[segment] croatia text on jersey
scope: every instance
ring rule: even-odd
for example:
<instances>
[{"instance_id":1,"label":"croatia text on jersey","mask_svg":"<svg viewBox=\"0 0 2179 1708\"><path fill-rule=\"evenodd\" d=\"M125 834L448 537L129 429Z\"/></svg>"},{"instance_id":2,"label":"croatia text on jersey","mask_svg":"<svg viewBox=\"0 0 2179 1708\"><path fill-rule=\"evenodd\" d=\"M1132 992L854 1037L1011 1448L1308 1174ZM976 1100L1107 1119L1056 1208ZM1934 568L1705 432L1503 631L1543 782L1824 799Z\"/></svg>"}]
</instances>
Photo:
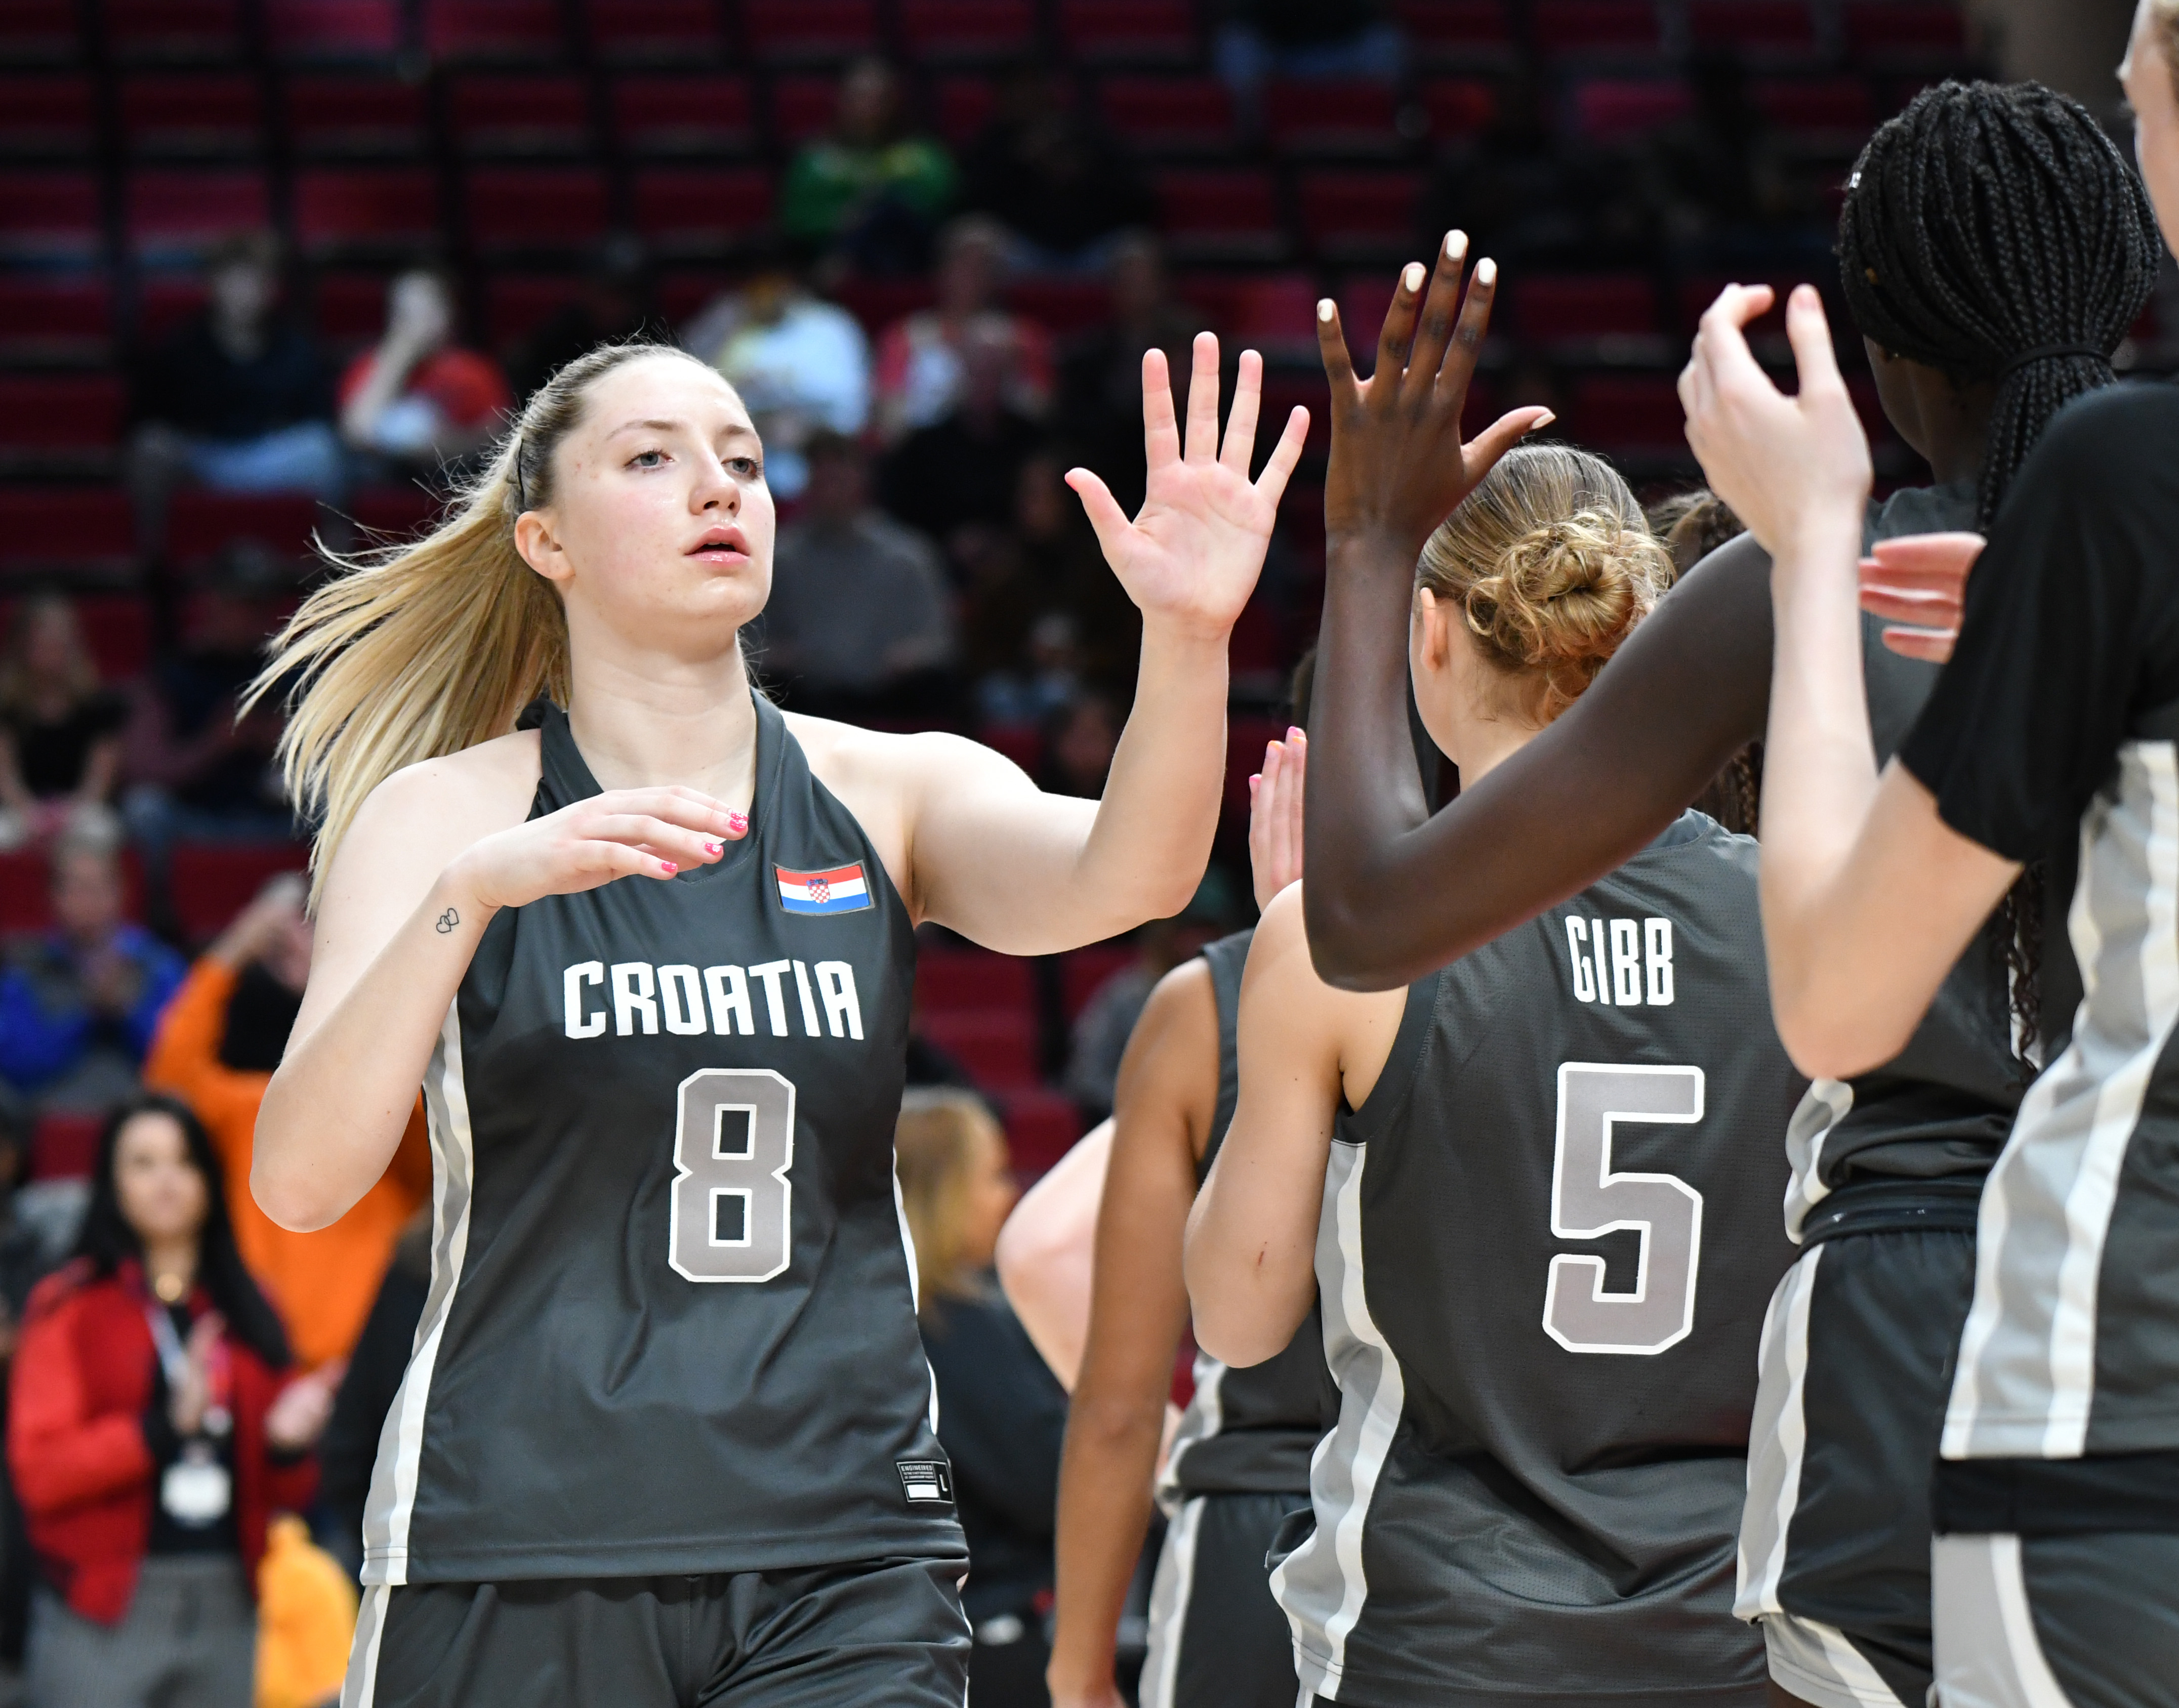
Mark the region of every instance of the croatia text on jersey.
<instances>
[{"instance_id":1,"label":"croatia text on jersey","mask_svg":"<svg viewBox=\"0 0 2179 1708\"><path fill-rule=\"evenodd\" d=\"M1620 1006L1670 1005L1675 999L1672 922L1661 917L1602 919L1569 912L1565 922L1575 997L1581 1002Z\"/></svg>"},{"instance_id":2,"label":"croatia text on jersey","mask_svg":"<svg viewBox=\"0 0 2179 1708\"><path fill-rule=\"evenodd\" d=\"M571 1039L658 1034L662 1027L670 1035L756 1035L759 1013L774 1037L792 1036L791 1021L799 1020L799 1036L862 1041L864 1030L853 967L847 961L778 960L748 966L583 961L566 966L563 977L565 1033Z\"/></svg>"}]
</instances>

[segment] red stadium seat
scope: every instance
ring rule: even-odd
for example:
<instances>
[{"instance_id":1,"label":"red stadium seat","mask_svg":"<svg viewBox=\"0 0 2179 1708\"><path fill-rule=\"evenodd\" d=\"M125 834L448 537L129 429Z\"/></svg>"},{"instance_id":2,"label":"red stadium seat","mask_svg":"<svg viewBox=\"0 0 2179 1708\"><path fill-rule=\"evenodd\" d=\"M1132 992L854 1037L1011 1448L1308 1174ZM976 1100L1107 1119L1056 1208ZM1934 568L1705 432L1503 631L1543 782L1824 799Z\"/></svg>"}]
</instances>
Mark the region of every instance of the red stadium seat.
<instances>
[{"instance_id":1,"label":"red stadium seat","mask_svg":"<svg viewBox=\"0 0 2179 1708\"><path fill-rule=\"evenodd\" d=\"M270 223L270 208L265 178L253 170L142 170L131 175L125 193L125 219L129 246L140 256L160 257L196 253L233 233L264 228Z\"/></svg>"},{"instance_id":2,"label":"red stadium seat","mask_svg":"<svg viewBox=\"0 0 2179 1708\"><path fill-rule=\"evenodd\" d=\"M1156 155L1216 154L1232 151L1235 140L1235 117L1231 95L1225 85L1211 78L1186 77L1115 76L1104 79L1099 88L1099 104L1107 127L1141 151Z\"/></svg>"},{"instance_id":3,"label":"red stadium seat","mask_svg":"<svg viewBox=\"0 0 2179 1708\"><path fill-rule=\"evenodd\" d=\"M1249 805L1249 777L1260 772L1268 742L1283 738L1288 726L1284 719L1237 714L1228 717L1228 754L1225 784L1224 810L1230 818L1245 829ZM1324 383L1320 377L1317 388L1322 391Z\"/></svg>"},{"instance_id":4,"label":"red stadium seat","mask_svg":"<svg viewBox=\"0 0 2179 1708\"><path fill-rule=\"evenodd\" d=\"M1928 56L1963 57L1967 52L1965 9L1950 3L1917 3L1917 0L1860 0L1845 6L1845 31L1850 51L1865 59Z\"/></svg>"},{"instance_id":5,"label":"red stadium seat","mask_svg":"<svg viewBox=\"0 0 2179 1708\"><path fill-rule=\"evenodd\" d=\"M755 129L750 89L747 79L722 74L658 74L623 76L613 84L612 97L616 128L624 146L637 154L652 155L741 153L752 146Z\"/></svg>"},{"instance_id":6,"label":"red stadium seat","mask_svg":"<svg viewBox=\"0 0 2179 1708\"><path fill-rule=\"evenodd\" d=\"M590 95L585 83L576 76L558 74L474 73L458 74L449 79L447 108L449 129L458 149L467 155L527 158L547 155L579 155L586 151L590 133Z\"/></svg>"},{"instance_id":7,"label":"red stadium seat","mask_svg":"<svg viewBox=\"0 0 2179 1708\"><path fill-rule=\"evenodd\" d=\"M102 21L108 42L118 57L134 61L233 61L241 57L242 24L239 0L105 0Z\"/></svg>"},{"instance_id":8,"label":"red stadium seat","mask_svg":"<svg viewBox=\"0 0 2179 1708\"><path fill-rule=\"evenodd\" d=\"M162 342L205 307L209 293L206 282L200 273L181 274L148 274L140 278L137 295L135 331L139 341L153 345Z\"/></svg>"},{"instance_id":9,"label":"red stadium seat","mask_svg":"<svg viewBox=\"0 0 2179 1708\"><path fill-rule=\"evenodd\" d=\"M1023 1185L1035 1181L1056 1164L1082 1136L1082 1115L1072 1101L1058 1092L1042 1088L1009 1092L1001 1098L1010 1164Z\"/></svg>"},{"instance_id":10,"label":"red stadium seat","mask_svg":"<svg viewBox=\"0 0 2179 1708\"><path fill-rule=\"evenodd\" d=\"M351 519L373 545L399 540L425 532L439 516L440 501L425 490L414 484L369 489L351 495L345 507Z\"/></svg>"},{"instance_id":11,"label":"red stadium seat","mask_svg":"<svg viewBox=\"0 0 2179 1708\"><path fill-rule=\"evenodd\" d=\"M837 62L876 51L881 42L875 0L744 0L743 29L749 48L759 58L773 63Z\"/></svg>"},{"instance_id":12,"label":"red stadium seat","mask_svg":"<svg viewBox=\"0 0 2179 1708\"><path fill-rule=\"evenodd\" d=\"M1498 0L1403 0L1397 10L1419 55L1428 61L1454 63L1508 57L1513 46L1504 8Z\"/></svg>"},{"instance_id":13,"label":"red stadium seat","mask_svg":"<svg viewBox=\"0 0 2179 1708\"><path fill-rule=\"evenodd\" d=\"M1510 327L1527 341L1540 342L1657 334L1660 331L1655 288L1648 276L1638 273L1562 276L1524 274L1510 278Z\"/></svg>"},{"instance_id":14,"label":"red stadium seat","mask_svg":"<svg viewBox=\"0 0 2179 1708\"><path fill-rule=\"evenodd\" d=\"M991 61L1022 55L1034 46L1036 15L1029 0L898 0L902 36L912 57L925 62Z\"/></svg>"},{"instance_id":15,"label":"red stadium seat","mask_svg":"<svg viewBox=\"0 0 2179 1708\"><path fill-rule=\"evenodd\" d=\"M11 0L0 8L0 64L23 65L54 63L74 59L79 49L79 16L75 0Z\"/></svg>"},{"instance_id":16,"label":"red stadium seat","mask_svg":"<svg viewBox=\"0 0 2179 1708\"><path fill-rule=\"evenodd\" d=\"M563 22L557 0L425 0L425 44L434 56L454 61L535 62L559 57L563 47Z\"/></svg>"},{"instance_id":17,"label":"red stadium seat","mask_svg":"<svg viewBox=\"0 0 2179 1708\"><path fill-rule=\"evenodd\" d=\"M914 995L919 1014L993 1009L1035 1010L1035 991L1029 961L980 950L931 950L918 954Z\"/></svg>"},{"instance_id":18,"label":"red stadium seat","mask_svg":"<svg viewBox=\"0 0 2179 1708\"><path fill-rule=\"evenodd\" d=\"M1034 777L1040 765L1043 744L1041 731L1034 724L986 725L977 732L977 739L983 744L1003 754L1025 773Z\"/></svg>"},{"instance_id":19,"label":"red stadium seat","mask_svg":"<svg viewBox=\"0 0 2179 1708\"><path fill-rule=\"evenodd\" d=\"M102 228L96 177L90 172L10 170L0 172L0 253L42 260L69 258L87 260L102 245Z\"/></svg>"},{"instance_id":20,"label":"red stadium seat","mask_svg":"<svg viewBox=\"0 0 2179 1708\"><path fill-rule=\"evenodd\" d=\"M1396 91L1391 85L1375 80L1273 81L1267 90L1265 104L1267 132L1276 150L1291 157L1312 158L1397 156L1403 149Z\"/></svg>"},{"instance_id":21,"label":"red stadium seat","mask_svg":"<svg viewBox=\"0 0 2179 1708\"><path fill-rule=\"evenodd\" d=\"M958 1062L979 1087L996 1091L1035 1088L1039 1082L1036 1020L1031 1011L996 1009L919 1014L916 1031L930 1043Z\"/></svg>"},{"instance_id":22,"label":"red stadium seat","mask_svg":"<svg viewBox=\"0 0 2179 1708\"><path fill-rule=\"evenodd\" d=\"M771 216L773 183L771 173L758 168L652 167L639 171L634 180L634 222L638 233L660 248L682 254L716 252L745 246L762 233Z\"/></svg>"},{"instance_id":23,"label":"red stadium seat","mask_svg":"<svg viewBox=\"0 0 2179 1708\"><path fill-rule=\"evenodd\" d=\"M1172 251L1184 258L1272 260L1286 253L1287 240L1271 177L1264 172L1245 169L1169 170L1156 174L1154 181L1161 211L1161 226Z\"/></svg>"},{"instance_id":24,"label":"red stadium seat","mask_svg":"<svg viewBox=\"0 0 2179 1708\"><path fill-rule=\"evenodd\" d=\"M1856 77L1759 79L1750 86L1751 98L1765 117L1783 131L1804 138L1834 139L1858 143L1875 126L1876 114L1868 83Z\"/></svg>"},{"instance_id":25,"label":"red stadium seat","mask_svg":"<svg viewBox=\"0 0 2179 1708\"><path fill-rule=\"evenodd\" d=\"M1139 957L1133 947L1120 941L1085 946L1063 955L1061 968L1061 1003L1063 1019L1071 1025L1098 991L1112 978L1134 964Z\"/></svg>"},{"instance_id":26,"label":"red stadium seat","mask_svg":"<svg viewBox=\"0 0 2179 1708\"><path fill-rule=\"evenodd\" d=\"M85 362L102 360L111 351L112 297L110 284L102 275L58 276L0 274L0 362Z\"/></svg>"},{"instance_id":27,"label":"red stadium seat","mask_svg":"<svg viewBox=\"0 0 2179 1708\"><path fill-rule=\"evenodd\" d=\"M1651 0L1538 0L1534 10L1534 36L1540 50L1552 55L1622 54L1659 47L1659 13Z\"/></svg>"},{"instance_id":28,"label":"red stadium seat","mask_svg":"<svg viewBox=\"0 0 2179 1708\"><path fill-rule=\"evenodd\" d=\"M398 0L264 0L271 42L278 57L291 61L384 60L392 57L402 43L402 8Z\"/></svg>"},{"instance_id":29,"label":"red stadium seat","mask_svg":"<svg viewBox=\"0 0 2179 1708\"><path fill-rule=\"evenodd\" d=\"M297 173L294 194L295 235L305 248L318 252L360 248L412 248L432 243L439 228L438 192L432 173L420 167L310 169Z\"/></svg>"},{"instance_id":30,"label":"red stadium seat","mask_svg":"<svg viewBox=\"0 0 2179 1708\"><path fill-rule=\"evenodd\" d=\"M608 62L683 66L711 63L720 57L724 42L718 0L589 0L588 12L591 41Z\"/></svg>"},{"instance_id":31,"label":"red stadium seat","mask_svg":"<svg viewBox=\"0 0 2179 1708\"><path fill-rule=\"evenodd\" d=\"M486 326L488 344L502 348L526 337L584 293L586 280L579 274L506 274L491 277L486 287Z\"/></svg>"},{"instance_id":32,"label":"red stadium seat","mask_svg":"<svg viewBox=\"0 0 2179 1708\"><path fill-rule=\"evenodd\" d=\"M39 1116L32 1131L27 1163L27 1178L35 1181L86 1179L95 1172L104 1120L96 1114L51 1110Z\"/></svg>"},{"instance_id":33,"label":"red stadium seat","mask_svg":"<svg viewBox=\"0 0 2179 1708\"><path fill-rule=\"evenodd\" d=\"M1083 63L1099 65L1175 65L1194 63L1199 47L1195 9L1190 0L1060 0L1059 29L1070 57Z\"/></svg>"},{"instance_id":34,"label":"red stadium seat","mask_svg":"<svg viewBox=\"0 0 2179 1708\"><path fill-rule=\"evenodd\" d=\"M1573 442L1611 452L1674 452L1686 456L1685 416L1672 377L1662 375L1590 374L1578 378L1573 386L1565 430Z\"/></svg>"},{"instance_id":35,"label":"red stadium seat","mask_svg":"<svg viewBox=\"0 0 2179 1708\"><path fill-rule=\"evenodd\" d=\"M178 842L173 847L168 889L178 922L191 944L206 943L233 919L270 879L282 873L305 870L308 862L308 848L300 843L233 844Z\"/></svg>"},{"instance_id":36,"label":"red stadium seat","mask_svg":"<svg viewBox=\"0 0 2179 1708\"><path fill-rule=\"evenodd\" d=\"M987 126L996 106L996 90L990 79L977 76L950 76L939 80L936 91L936 132L942 140L957 149L970 145Z\"/></svg>"},{"instance_id":37,"label":"red stadium seat","mask_svg":"<svg viewBox=\"0 0 2179 1708\"><path fill-rule=\"evenodd\" d=\"M1812 53L1816 45L1809 6L1803 0L1693 0L1688 12L1691 39L1698 48L1724 44L1775 54L1787 52Z\"/></svg>"},{"instance_id":38,"label":"red stadium seat","mask_svg":"<svg viewBox=\"0 0 2179 1708\"><path fill-rule=\"evenodd\" d=\"M1496 116L1496 97L1491 85L1476 79L1437 78L1425 81L1421 89L1422 101L1432 137L1441 141L1474 135L1486 129Z\"/></svg>"},{"instance_id":39,"label":"red stadium seat","mask_svg":"<svg viewBox=\"0 0 2179 1708\"><path fill-rule=\"evenodd\" d=\"M15 468L76 467L110 463L118 446L125 412L125 400L120 380L112 374L0 373L0 462Z\"/></svg>"},{"instance_id":40,"label":"red stadium seat","mask_svg":"<svg viewBox=\"0 0 2179 1708\"><path fill-rule=\"evenodd\" d=\"M1014 284L1007 293L1010 307L1062 339L1103 322L1110 315L1110 292L1101 281L1060 278L1027 278Z\"/></svg>"},{"instance_id":41,"label":"red stadium seat","mask_svg":"<svg viewBox=\"0 0 2179 1708\"><path fill-rule=\"evenodd\" d=\"M174 561L189 565L212 557L230 545L248 540L284 557L299 559L306 556L321 517L315 500L303 494L244 495L187 490L174 494L167 517L167 552Z\"/></svg>"},{"instance_id":42,"label":"red stadium seat","mask_svg":"<svg viewBox=\"0 0 2179 1708\"><path fill-rule=\"evenodd\" d=\"M1314 364L1319 348L1315 326L1315 304L1320 294L1313 276L1305 273L1274 273L1238 279L1228 296L1223 320L1223 340L1235 348L1251 348L1274 359L1287 359Z\"/></svg>"},{"instance_id":43,"label":"red stadium seat","mask_svg":"<svg viewBox=\"0 0 2179 1708\"><path fill-rule=\"evenodd\" d=\"M885 329L908 315L931 307L936 300L935 286L926 278L844 278L828 293L832 300L852 314L873 341L881 336Z\"/></svg>"},{"instance_id":44,"label":"red stadium seat","mask_svg":"<svg viewBox=\"0 0 2179 1708\"><path fill-rule=\"evenodd\" d=\"M80 573L114 573L126 571L136 554L133 519L127 496L117 488L52 486L30 489L0 487L0 572L50 568Z\"/></svg>"},{"instance_id":45,"label":"red stadium seat","mask_svg":"<svg viewBox=\"0 0 2179 1708\"><path fill-rule=\"evenodd\" d=\"M837 107L838 86L835 78L804 76L777 79L772 86L772 129L775 138L782 144L793 145L811 140L831 129Z\"/></svg>"},{"instance_id":46,"label":"red stadium seat","mask_svg":"<svg viewBox=\"0 0 2179 1708\"><path fill-rule=\"evenodd\" d=\"M284 88L288 132L299 153L315 159L368 156L414 156L422 151L427 116L422 85L394 78L351 74L309 74L289 77Z\"/></svg>"},{"instance_id":47,"label":"red stadium seat","mask_svg":"<svg viewBox=\"0 0 2179 1708\"><path fill-rule=\"evenodd\" d=\"M1319 255L1338 260L1371 258L1405 259L1413 253L1428 253L1429 244L1418 250L1415 227L1417 204L1423 183L1418 174L1406 172L1326 172L1304 174L1298 187L1304 228Z\"/></svg>"},{"instance_id":48,"label":"red stadium seat","mask_svg":"<svg viewBox=\"0 0 2179 1708\"><path fill-rule=\"evenodd\" d=\"M1637 136L1687 117L1693 110L1693 95L1685 85L1676 80L1654 79L1599 79L1581 85L1574 93L1575 121L1580 134L1594 141L1613 142Z\"/></svg>"},{"instance_id":49,"label":"red stadium seat","mask_svg":"<svg viewBox=\"0 0 2179 1708\"><path fill-rule=\"evenodd\" d=\"M388 278L381 273L321 271L315 281L315 323L321 336L338 346L353 346L378 338L385 326Z\"/></svg>"},{"instance_id":50,"label":"red stadium seat","mask_svg":"<svg viewBox=\"0 0 2179 1708\"><path fill-rule=\"evenodd\" d=\"M91 80L79 74L44 73L0 74L0 157L8 161L80 158L90 155L96 140L96 117Z\"/></svg>"},{"instance_id":51,"label":"red stadium seat","mask_svg":"<svg viewBox=\"0 0 2179 1708\"><path fill-rule=\"evenodd\" d=\"M135 156L244 156L255 154L262 145L263 117L256 79L240 73L213 72L193 74L139 74L121 80L118 106L124 147Z\"/></svg>"}]
</instances>

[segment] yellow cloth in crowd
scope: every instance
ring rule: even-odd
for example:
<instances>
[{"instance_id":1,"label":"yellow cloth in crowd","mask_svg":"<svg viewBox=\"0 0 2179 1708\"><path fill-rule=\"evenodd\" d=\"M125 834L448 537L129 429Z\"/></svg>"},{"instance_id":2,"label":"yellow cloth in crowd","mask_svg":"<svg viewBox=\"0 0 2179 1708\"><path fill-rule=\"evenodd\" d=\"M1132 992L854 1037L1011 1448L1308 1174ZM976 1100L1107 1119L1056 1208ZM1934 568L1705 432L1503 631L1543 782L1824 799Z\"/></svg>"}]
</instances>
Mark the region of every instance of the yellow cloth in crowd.
<instances>
[{"instance_id":1,"label":"yellow cloth in crowd","mask_svg":"<svg viewBox=\"0 0 2179 1708\"><path fill-rule=\"evenodd\" d=\"M338 1699L356 1623L358 1595L348 1575L333 1558L311 1541L303 1520L291 1514L274 1517L268 1529L266 1550L258 1569L259 1618L255 1708L312 1708Z\"/></svg>"},{"instance_id":2,"label":"yellow cloth in crowd","mask_svg":"<svg viewBox=\"0 0 2179 1708\"><path fill-rule=\"evenodd\" d=\"M162 1018L144 1066L145 1083L183 1098L205 1123L223 1167L229 1213L242 1257L283 1319L298 1361L305 1370L349 1355L371 1307L402 1226L431 1190L431 1164L420 1100L387 1172L344 1216L328 1228L302 1234L280 1228L256 1206L250 1185L255 1125L269 1074L228 1067L218 1058L236 979L235 971L207 955L196 961Z\"/></svg>"}]
</instances>

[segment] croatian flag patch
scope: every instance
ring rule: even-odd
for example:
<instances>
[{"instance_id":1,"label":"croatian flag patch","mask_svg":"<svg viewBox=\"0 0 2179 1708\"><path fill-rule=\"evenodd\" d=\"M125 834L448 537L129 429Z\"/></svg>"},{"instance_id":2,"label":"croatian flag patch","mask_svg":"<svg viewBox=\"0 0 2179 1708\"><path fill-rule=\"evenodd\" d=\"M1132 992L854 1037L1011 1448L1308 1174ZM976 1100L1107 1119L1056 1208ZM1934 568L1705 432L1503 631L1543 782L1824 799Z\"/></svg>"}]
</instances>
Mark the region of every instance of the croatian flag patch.
<instances>
[{"instance_id":1,"label":"croatian flag patch","mask_svg":"<svg viewBox=\"0 0 2179 1708\"><path fill-rule=\"evenodd\" d=\"M829 915L865 910L874 906L861 864L858 862L819 872L801 872L775 865L781 906L786 912L801 915Z\"/></svg>"}]
</instances>

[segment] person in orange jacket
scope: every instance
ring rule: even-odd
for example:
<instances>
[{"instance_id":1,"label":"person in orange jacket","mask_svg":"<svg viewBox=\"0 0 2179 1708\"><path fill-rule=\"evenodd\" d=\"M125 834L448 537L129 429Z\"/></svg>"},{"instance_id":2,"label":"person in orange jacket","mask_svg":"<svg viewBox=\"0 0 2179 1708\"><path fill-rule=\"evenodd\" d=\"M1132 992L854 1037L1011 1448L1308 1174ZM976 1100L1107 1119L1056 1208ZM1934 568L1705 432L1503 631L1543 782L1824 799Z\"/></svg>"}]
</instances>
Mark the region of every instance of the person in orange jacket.
<instances>
[{"instance_id":1,"label":"person in orange jacket","mask_svg":"<svg viewBox=\"0 0 2179 1708\"><path fill-rule=\"evenodd\" d=\"M225 1174L229 1213L244 1262L283 1317L298 1362L307 1370L346 1357L362 1328L403 1224L430 1191L431 1167L420 1103L387 1174L338 1222L315 1233L299 1234L280 1228L256 1206L249 1185L258 1104L286 1042L310 966L312 931L304 911L305 882L298 873L275 877L195 963L165 1013L144 1065L145 1083L182 1097L209 1129Z\"/></svg>"}]
</instances>

